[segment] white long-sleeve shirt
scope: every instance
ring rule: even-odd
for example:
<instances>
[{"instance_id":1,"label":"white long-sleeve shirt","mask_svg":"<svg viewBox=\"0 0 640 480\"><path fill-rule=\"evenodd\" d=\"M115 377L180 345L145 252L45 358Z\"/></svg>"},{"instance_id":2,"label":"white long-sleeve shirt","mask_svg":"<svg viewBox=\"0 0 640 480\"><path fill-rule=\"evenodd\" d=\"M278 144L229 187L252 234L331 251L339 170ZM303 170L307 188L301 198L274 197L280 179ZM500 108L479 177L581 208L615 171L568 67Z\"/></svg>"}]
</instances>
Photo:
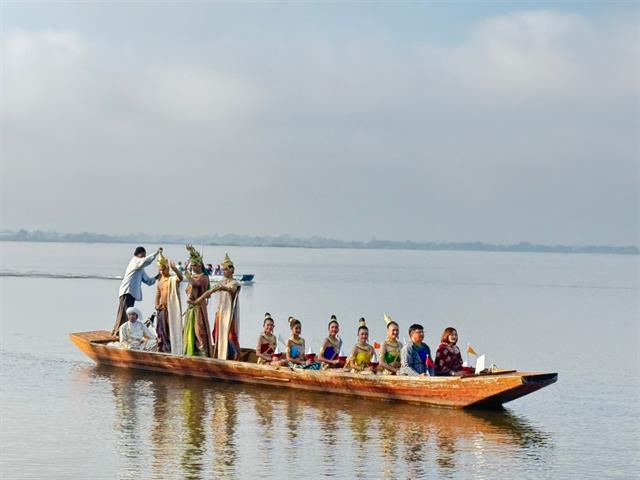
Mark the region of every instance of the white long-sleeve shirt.
<instances>
[{"instance_id":1,"label":"white long-sleeve shirt","mask_svg":"<svg viewBox=\"0 0 640 480\"><path fill-rule=\"evenodd\" d=\"M126 269L119 291L119 296L129 293L137 301L142 301L142 292L141 283L143 282L150 286L154 285L156 281L156 277L149 277L144 270L144 268L152 263L160 251L157 251L146 257L142 258L134 256L130 261Z\"/></svg>"},{"instance_id":2,"label":"white long-sleeve shirt","mask_svg":"<svg viewBox=\"0 0 640 480\"><path fill-rule=\"evenodd\" d=\"M134 323L127 321L119 328L119 339L121 344L124 344L133 349L139 349L143 344L145 339L156 339L157 337L155 333L147 327L139 320Z\"/></svg>"}]
</instances>

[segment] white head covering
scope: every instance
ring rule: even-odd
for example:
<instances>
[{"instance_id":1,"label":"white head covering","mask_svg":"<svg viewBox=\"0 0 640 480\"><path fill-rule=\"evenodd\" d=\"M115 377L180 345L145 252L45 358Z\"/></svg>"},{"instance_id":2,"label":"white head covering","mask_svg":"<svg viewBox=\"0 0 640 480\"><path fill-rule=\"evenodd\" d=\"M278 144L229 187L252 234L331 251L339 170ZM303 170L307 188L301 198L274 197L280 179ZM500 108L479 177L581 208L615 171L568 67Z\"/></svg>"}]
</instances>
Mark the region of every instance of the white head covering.
<instances>
[{"instance_id":1,"label":"white head covering","mask_svg":"<svg viewBox=\"0 0 640 480\"><path fill-rule=\"evenodd\" d=\"M135 314L137 315L137 319L140 320L142 319L142 315L139 309L135 307L132 306L132 307L127 308L126 313L127 315L131 314Z\"/></svg>"}]
</instances>

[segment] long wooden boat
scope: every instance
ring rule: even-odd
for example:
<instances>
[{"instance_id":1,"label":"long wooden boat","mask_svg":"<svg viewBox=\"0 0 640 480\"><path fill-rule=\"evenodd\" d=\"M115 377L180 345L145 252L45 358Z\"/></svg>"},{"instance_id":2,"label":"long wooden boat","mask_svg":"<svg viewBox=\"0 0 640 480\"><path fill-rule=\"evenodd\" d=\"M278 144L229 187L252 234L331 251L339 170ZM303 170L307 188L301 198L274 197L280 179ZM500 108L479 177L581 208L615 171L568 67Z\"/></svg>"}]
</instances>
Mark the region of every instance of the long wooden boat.
<instances>
[{"instance_id":1,"label":"long wooden boat","mask_svg":"<svg viewBox=\"0 0 640 480\"><path fill-rule=\"evenodd\" d=\"M71 339L77 347L98 364L214 379L219 380L341 394L373 398L462 408L469 407L496 407L545 387L557 381L557 373L542 373L510 371L461 377L418 377L354 374L340 370L311 371L286 367L275 367L255 363L255 352L251 349L242 349L241 360L235 361L120 349L106 345L116 339L107 331L93 331L71 334Z\"/></svg>"}]
</instances>

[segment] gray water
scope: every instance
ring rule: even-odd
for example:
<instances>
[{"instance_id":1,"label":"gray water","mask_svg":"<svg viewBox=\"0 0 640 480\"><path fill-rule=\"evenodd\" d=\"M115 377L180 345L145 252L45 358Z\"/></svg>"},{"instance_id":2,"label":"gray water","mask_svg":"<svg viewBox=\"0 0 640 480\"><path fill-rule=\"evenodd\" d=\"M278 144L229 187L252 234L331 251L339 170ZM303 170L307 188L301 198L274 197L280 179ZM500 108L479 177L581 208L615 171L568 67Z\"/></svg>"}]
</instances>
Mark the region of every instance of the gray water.
<instances>
[{"instance_id":1,"label":"gray water","mask_svg":"<svg viewBox=\"0 0 640 480\"><path fill-rule=\"evenodd\" d=\"M246 346L254 345L265 310L276 318L276 331L287 337L286 318L291 314L303 320L303 336L317 349L332 312L338 316L346 346L354 344L357 318L366 316L373 340L383 340L385 311L400 322L402 330L415 321L425 325L427 343L435 348L443 327L456 326L462 346L468 343L500 367L560 373L556 384L506 405L504 411L461 411L232 384L96 366L70 343L69 332L112 328L119 282L108 278L122 274L134 245L17 243L1 243L0 273L2 354L0 468L3 478L281 478L290 476L350 478L636 478L640 468L639 379L640 261L634 256L464 252L376 251L205 247L205 262L217 263L228 250L240 273L256 273L256 283L242 287L240 341ZM155 288L145 287L141 310L150 315ZM164 250L170 258L185 259L183 247L168 244Z\"/></svg>"}]
</instances>

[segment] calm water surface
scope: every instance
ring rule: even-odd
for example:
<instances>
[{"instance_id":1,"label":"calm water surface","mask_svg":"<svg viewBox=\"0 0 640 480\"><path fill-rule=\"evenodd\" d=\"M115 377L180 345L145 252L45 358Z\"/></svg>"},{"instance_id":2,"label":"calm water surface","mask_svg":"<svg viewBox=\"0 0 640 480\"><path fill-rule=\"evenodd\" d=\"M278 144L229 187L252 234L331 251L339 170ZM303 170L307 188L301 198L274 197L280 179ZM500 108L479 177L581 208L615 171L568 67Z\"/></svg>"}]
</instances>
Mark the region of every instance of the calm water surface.
<instances>
[{"instance_id":1,"label":"calm water surface","mask_svg":"<svg viewBox=\"0 0 640 480\"><path fill-rule=\"evenodd\" d=\"M303 319L303 336L317 348L331 313L338 315L347 347L354 343L357 317L366 316L374 339L381 341L384 334L383 311L400 321L402 330L415 320L425 325L428 343L434 347L444 326L457 326L461 344L469 343L501 367L560 372L559 383L509 404L500 412L469 412L223 383L96 366L70 344L68 332L111 328L116 310L118 281L100 278L121 275L133 249L133 245L0 243L1 335L2 339L0 469L3 478L230 478L298 476L348 478L638 478L640 445L639 258L630 256L435 252L227 248L239 271L256 273L256 281L241 292L241 341L247 347L255 342L265 310L275 315L277 331L286 337L285 318L291 314ZM226 248L206 247L204 260L213 263L221 259ZM145 287L141 310L151 314L154 289ZM183 248L171 244L164 249L171 258L184 259ZM38 273L94 278L40 278Z\"/></svg>"}]
</instances>

